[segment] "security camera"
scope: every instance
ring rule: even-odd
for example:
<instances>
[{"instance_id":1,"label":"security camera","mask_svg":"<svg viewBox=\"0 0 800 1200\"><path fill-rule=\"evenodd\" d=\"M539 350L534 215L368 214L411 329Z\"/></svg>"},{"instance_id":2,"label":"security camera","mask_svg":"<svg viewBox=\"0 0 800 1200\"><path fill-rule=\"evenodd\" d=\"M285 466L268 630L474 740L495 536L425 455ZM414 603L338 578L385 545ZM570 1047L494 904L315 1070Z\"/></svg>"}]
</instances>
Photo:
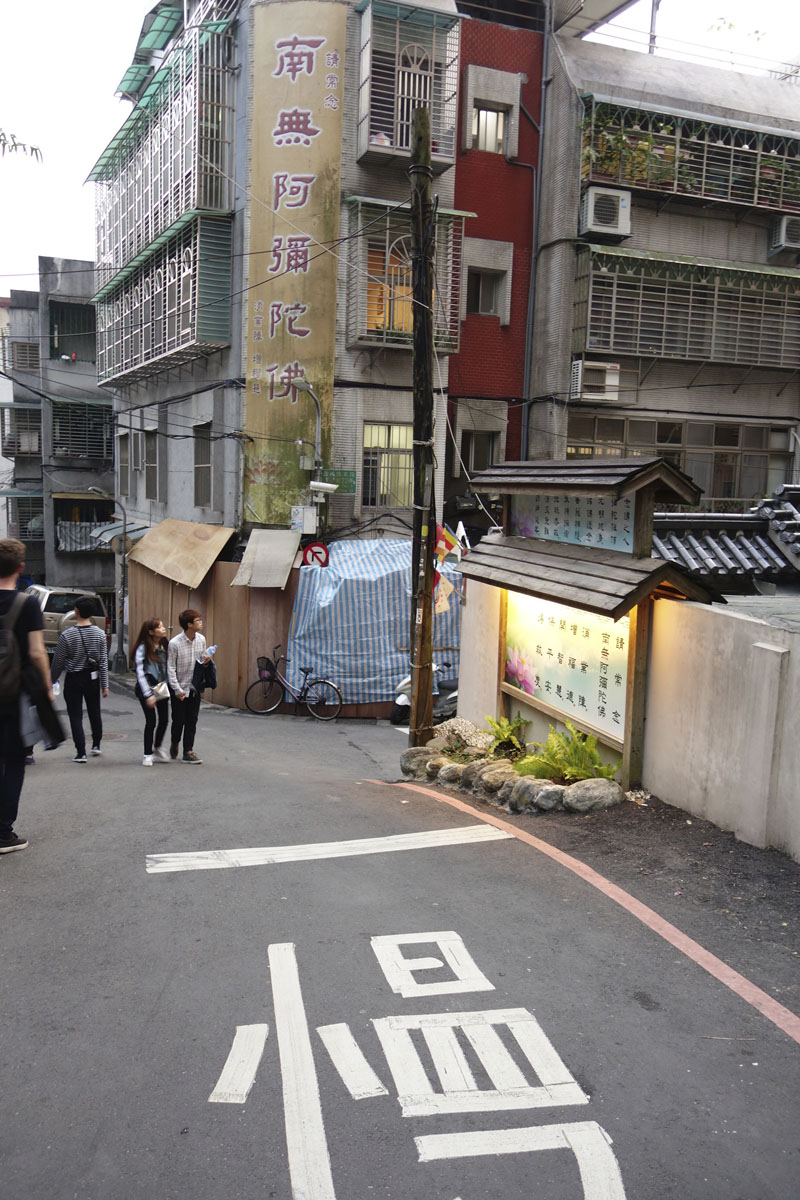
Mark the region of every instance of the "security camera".
<instances>
[{"instance_id":1,"label":"security camera","mask_svg":"<svg viewBox=\"0 0 800 1200\"><path fill-rule=\"evenodd\" d=\"M335 493L338 489L339 484L320 481L310 481L309 486L312 492L330 494Z\"/></svg>"}]
</instances>

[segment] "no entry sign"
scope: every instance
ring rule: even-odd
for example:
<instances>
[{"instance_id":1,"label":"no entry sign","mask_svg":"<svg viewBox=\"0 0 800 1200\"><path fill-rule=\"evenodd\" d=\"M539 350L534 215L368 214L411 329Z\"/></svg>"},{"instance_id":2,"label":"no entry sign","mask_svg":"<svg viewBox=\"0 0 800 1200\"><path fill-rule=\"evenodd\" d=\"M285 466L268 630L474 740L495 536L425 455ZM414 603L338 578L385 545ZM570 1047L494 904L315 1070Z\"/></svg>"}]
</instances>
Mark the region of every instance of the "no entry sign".
<instances>
[{"instance_id":1,"label":"no entry sign","mask_svg":"<svg viewBox=\"0 0 800 1200\"><path fill-rule=\"evenodd\" d=\"M324 543L318 541L314 541L307 544L304 549L302 559L304 565L310 565L327 566L329 561L329 554L328 549Z\"/></svg>"}]
</instances>

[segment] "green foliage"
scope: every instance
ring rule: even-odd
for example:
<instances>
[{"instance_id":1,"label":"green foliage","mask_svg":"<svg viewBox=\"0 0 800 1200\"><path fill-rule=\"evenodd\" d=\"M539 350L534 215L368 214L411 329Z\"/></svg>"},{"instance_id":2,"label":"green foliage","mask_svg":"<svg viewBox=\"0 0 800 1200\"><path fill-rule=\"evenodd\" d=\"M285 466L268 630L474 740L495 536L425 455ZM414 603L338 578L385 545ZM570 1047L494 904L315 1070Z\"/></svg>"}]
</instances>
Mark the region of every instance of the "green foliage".
<instances>
[{"instance_id":1,"label":"green foliage","mask_svg":"<svg viewBox=\"0 0 800 1200\"><path fill-rule=\"evenodd\" d=\"M495 718L487 715L486 720L493 735L493 740L488 749L489 754L513 758L524 752L525 744L520 739L529 722L517 714L512 720L505 717Z\"/></svg>"},{"instance_id":2,"label":"green foliage","mask_svg":"<svg viewBox=\"0 0 800 1200\"><path fill-rule=\"evenodd\" d=\"M588 778L613 778L620 765L621 759L614 764L603 764L597 749L597 737L580 732L566 719L567 734L557 732L551 725L546 743L532 743L539 749L539 753L523 757L515 763L515 769L519 774L569 783Z\"/></svg>"}]
</instances>

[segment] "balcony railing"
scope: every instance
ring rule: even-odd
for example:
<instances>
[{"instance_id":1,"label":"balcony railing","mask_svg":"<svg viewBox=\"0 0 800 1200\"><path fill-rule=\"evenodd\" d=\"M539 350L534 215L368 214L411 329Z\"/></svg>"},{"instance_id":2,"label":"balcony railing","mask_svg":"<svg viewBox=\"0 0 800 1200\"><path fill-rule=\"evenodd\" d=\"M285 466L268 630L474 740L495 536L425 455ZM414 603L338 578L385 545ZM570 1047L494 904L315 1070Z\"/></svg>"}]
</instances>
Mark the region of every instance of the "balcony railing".
<instances>
[{"instance_id":1,"label":"balcony railing","mask_svg":"<svg viewBox=\"0 0 800 1200\"><path fill-rule=\"evenodd\" d=\"M586 96L583 130L583 177L588 181L676 194L789 213L800 211L800 139L796 138L606 103Z\"/></svg>"}]
</instances>

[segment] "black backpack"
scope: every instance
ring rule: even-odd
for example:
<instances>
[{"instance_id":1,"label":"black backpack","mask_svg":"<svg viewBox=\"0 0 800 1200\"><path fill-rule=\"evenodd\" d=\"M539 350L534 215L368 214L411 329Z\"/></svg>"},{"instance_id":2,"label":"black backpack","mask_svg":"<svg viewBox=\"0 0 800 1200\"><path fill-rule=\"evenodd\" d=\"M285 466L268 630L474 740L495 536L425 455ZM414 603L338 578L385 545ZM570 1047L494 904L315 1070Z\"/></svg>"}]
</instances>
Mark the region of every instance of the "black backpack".
<instances>
[{"instance_id":1,"label":"black backpack","mask_svg":"<svg viewBox=\"0 0 800 1200\"><path fill-rule=\"evenodd\" d=\"M18 642L14 631L17 619L27 598L24 593L17 593L8 613L0 620L0 703L6 703L16 700L19 696L21 688L21 657Z\"/></svg>"}]
</instances>

